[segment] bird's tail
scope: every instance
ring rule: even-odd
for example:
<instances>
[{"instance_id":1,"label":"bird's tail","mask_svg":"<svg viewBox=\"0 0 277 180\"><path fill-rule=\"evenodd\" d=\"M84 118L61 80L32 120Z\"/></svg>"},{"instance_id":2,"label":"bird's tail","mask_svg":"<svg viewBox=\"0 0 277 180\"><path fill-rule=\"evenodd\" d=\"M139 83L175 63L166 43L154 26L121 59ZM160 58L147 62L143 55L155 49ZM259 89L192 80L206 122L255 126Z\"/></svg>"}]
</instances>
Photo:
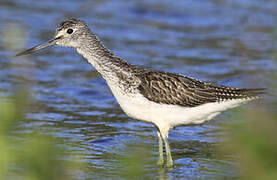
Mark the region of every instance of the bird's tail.
<instances>
[{"instance_id":1,"label":"bird's tail","mask_svg":"<svg viewBox=\"0 0 277 180\"><path fill-rule=\"evenodd\" d=\"M241 88L239 89L233 89L229 91L230 92L225 95L223 95L223 99L257 99L262 98L262 95L265 94L266 89L262 88L254 88L256 89L248 88Z\"/></svg>"},{"instance_id":2,"label":"bird's tail","mask_svg":"<svg viewBox=\"0 0 277 180\"><path fill-rule=\"evenodd\" d=\"M236 90L239 95L240 93L240 96L247 98L261 98L263 94L264 95L266 93L266 89L264 88L254 88L256 89L252 88L254 89L248 88L241 88L243 89L238 89Z\"/></svg>"},{"instance_id":3,"label":"bird's tail","mask_svg":"<svg viewBox=\"0 0 277 180\"><path fill-rule=\"evenodd\" d=\"M262 95L266 93L266 89L262 88L233 88L225 86L221 86L213 85L211 83L210 88L212 88L218 99L223 100L242 99L258 99L262 97Z\"/></svg>"}]
</instances>

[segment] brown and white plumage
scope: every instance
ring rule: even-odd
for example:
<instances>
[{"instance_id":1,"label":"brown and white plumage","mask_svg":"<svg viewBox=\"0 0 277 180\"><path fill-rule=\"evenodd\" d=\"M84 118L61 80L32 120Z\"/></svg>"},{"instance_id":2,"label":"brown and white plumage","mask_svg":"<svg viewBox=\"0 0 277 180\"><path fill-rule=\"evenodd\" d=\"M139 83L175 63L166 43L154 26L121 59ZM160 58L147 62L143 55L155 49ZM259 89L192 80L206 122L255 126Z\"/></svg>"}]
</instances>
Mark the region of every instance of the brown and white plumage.
<instances>
[{"instance_id":1,"label":"brown and white plumage","mask_svg":"<svg viewBox=\"0 0 277 180\"><path fill-rule=\"evenodd\" d=\"M163 165L163 143L164 141L167 158L167 165L172 167L173 163L171 156L168 140L168 131L175 126L187 124L198 124L209 120L223 111L254 99L259 98L265 89L241 89L221 86L206 82L204 82L180 75L164 72L146 69L133 65L116 56L103 46L101 42L96 35L91 32L86 23L80 20L72 19L63 22L58 25L54 39L17 54L17 56L28 54L43 48L53 45L72 47L93 65L106 81L124 112L131 117L140 120L152 123L157 127L159 140L159 152L160 154L158 163Z\"/></svg>"},{"instance_id":2,"label":"brown and white plumage","mask_svg":"<svg viewBox=\"0 0 277 180\"><path fill-rule=\"evenodd\" d=\"M180 75L176 74L156 71L147 71L137 76L141 79L141 83L138 88L143 95L149 100L159 103L166 104L177 105L185 107L195 107L206 103L217 102L236 99L247 99L258 98L264 91L264 89L241 89L224 86L221 86L206 82L204 82Z\"/></svg>"}]
</instances>

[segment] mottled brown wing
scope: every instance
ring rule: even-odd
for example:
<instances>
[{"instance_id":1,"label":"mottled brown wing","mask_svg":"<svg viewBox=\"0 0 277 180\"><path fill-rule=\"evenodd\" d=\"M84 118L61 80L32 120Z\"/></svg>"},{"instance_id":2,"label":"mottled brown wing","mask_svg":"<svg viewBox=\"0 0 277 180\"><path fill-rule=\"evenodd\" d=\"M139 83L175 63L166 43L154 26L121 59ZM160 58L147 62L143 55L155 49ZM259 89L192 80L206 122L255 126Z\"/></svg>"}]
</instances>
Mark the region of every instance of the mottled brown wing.
<instances>
[{"instance_id":1,"label":"mottled brown wing","mask_svg":"<svg viewBox=\"0 0 277 180\"><path fill-rule=\"evenodd\" d=\"M263 93L263 89L240 89L223 86L216 85L211 83L203 82L184 76L171 73L167 73L156 71L150 71L139 74L141 82L138 89L143 96L149 100L157 103L174 105L178 105L186 107L193 107L201 105L206 103L213 102L217 102L225 100L235 99L252 98L258 97L259 94Z\"/></svg>"}]
</instances>

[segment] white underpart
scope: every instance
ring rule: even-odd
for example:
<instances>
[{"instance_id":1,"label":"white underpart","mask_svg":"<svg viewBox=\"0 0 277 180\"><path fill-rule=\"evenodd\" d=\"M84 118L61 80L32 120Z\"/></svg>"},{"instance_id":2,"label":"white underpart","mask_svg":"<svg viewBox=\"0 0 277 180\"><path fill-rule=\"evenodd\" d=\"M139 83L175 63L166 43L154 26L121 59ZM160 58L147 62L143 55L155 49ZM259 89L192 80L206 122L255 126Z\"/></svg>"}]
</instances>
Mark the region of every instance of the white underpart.
<instances>
[{"instance_id":1,"label":"white underpart","mask_svg":"<svg viewBox=\"0 0 277 180\"><path fill-rule=\"evenodd\" d=\"M171 105L161 104L150 101L144 97L140 94L136 94L135 96L131 97L127 95L120 93L116 87L110 86L113 93L124 112L129 116L135 119L145 121L150 123L154 123L162 132L167 132L169 129L179 125L194 124L200 124L210 120L223 111L227 109L232 108L251 100L253 99L241 99L221 101L221 102L208 103L195 107L184 107L176 105Z\"/></svg>"}]
</instances>

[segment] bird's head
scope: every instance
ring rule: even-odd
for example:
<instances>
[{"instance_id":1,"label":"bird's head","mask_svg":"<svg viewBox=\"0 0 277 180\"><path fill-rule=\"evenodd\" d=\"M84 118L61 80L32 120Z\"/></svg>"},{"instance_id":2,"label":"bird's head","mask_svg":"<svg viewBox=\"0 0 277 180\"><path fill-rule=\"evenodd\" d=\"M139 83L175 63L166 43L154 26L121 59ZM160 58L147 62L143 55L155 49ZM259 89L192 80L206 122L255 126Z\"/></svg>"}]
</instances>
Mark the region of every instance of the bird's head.
<instances>
[{"instance_id":1,"label":"bird's head","mask_svg":"<svg viewBox=\"0 0 277 180\"><path fill-rule=\"evenodd\" d=\"M15 55L19 56L33 53L34 52L47 47L55 45L62 46L77 48L79 47L86 38L87 37L86 35L91 32L90 31L86 23L83 21L75 19L70 19L58 24L54 38L42 44L38 45L26 50Z\"/></svg>"}]
</instances>

